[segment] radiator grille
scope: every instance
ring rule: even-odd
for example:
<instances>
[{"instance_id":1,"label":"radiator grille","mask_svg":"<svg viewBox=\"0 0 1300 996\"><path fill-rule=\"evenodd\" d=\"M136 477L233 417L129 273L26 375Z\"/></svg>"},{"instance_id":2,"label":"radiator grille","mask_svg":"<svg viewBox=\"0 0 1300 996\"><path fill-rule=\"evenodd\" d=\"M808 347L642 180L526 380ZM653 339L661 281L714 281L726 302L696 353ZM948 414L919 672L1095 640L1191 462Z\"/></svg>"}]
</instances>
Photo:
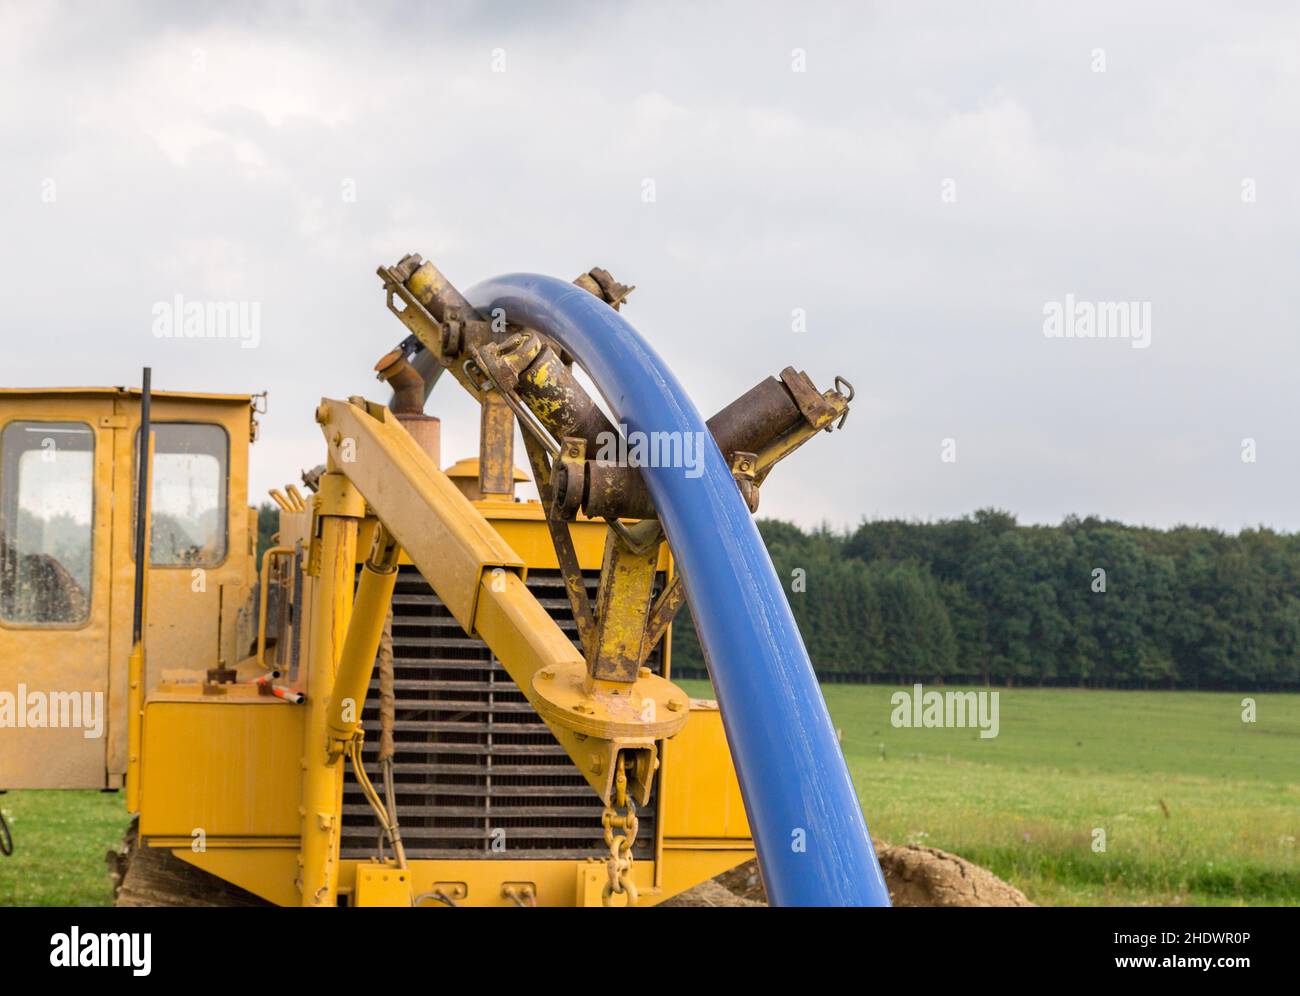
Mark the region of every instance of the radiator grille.
<instances>
[{"instance_id":1,"label":"radiator grille","mask_svg":"<svg viewBox=\"0 0 1300 996\"><path fill-rule=\"evenodd\" d=\"M601 802L483 641L467 637L421 575L412 567L402 566L393 599L393 620L396 709L394 764L397 810L408 858L563 859L599 857L604 848L600 824ZM374 855L380 828L349 770L345 780L341 853L347 859ZM527 586L575 643L576 629L559 571L529 570ZM362 756L368 773L379 788L378 741L378 675L376 671L363 716L368 736ZM655 795L640 811L636 856L643 860L653 857ZM585 579L594 604L598 572L586 572ZM663 646L647 664L659 672Z\"/></svg>"}]
</instances>

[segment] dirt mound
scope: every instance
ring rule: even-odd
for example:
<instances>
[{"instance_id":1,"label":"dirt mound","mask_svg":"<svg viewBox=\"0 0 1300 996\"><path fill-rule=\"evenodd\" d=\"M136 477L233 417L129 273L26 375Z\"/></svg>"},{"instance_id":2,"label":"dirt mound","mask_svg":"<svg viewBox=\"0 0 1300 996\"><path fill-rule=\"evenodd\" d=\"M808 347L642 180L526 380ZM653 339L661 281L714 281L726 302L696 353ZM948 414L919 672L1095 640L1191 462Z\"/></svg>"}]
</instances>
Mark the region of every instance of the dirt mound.
<instances>
[{"instance_id":1,"label":"dirt mound","mask_svg":"<svg viewBox=\"0 0 1300 996\"><path fill-rule=\"evenodd\" d=\"M732 890L723 884L721 876L717 879L707 881L660 904L665 907L766 907L766 902L749 898ZM754 861L746 864L753 865Z\"/></svg>"},{"instance_id":2,"label":"dirt mound","mask_svg":"<svg viewBox=\"0 0 1300 996\"><path fill-rule=\"evenodd\" d=\"M893 904L897 907L1025 907L1033 905L1023 893L985 869L953 854L934 848L909 845L892 846L876 841L876 849ZM707 906L766 906L766 897L756 861L751 860L662 904L666 906L694 907Z\"/></svg>"},{"instance_id":3,"label":"dirt mound","mask_svg":"<svg viewBox=\"0 0 1300 996\"><path fill-rule=\"evenodd\" d=\"M884 848L879 856L894 906L904 907L1028 907L1034 905L1022 892L985 869L958 856L932 847L906 845Z\"/></svg>"}]
</instances>

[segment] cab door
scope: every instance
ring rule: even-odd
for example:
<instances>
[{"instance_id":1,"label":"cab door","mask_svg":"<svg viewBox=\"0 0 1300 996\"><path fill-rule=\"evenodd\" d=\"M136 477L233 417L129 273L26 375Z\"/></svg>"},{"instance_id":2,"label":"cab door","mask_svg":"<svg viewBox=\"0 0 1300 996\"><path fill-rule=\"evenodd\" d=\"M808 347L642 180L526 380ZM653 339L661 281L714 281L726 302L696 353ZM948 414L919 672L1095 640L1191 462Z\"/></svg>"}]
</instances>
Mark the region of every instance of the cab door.
<instances>
[{"instance_id":1,"label":"cab door","mask_svg":"<svg viewBox=\"0 0 1300 996\"><path fill-rule=\"evenodd\" d=\"M0 788L105 788L108 728L110 573L113 461L112 430L104 428L113 407L107 398L59 395L0 398Z\"/></svg>"},{"instance_id":2,"label":"cab door","mask_svg":"<svg viewBox=\"0 0 1300 996\"><path fill-rule=\"evenodd\" d=\"M146 649L149 689L166 673L186 672L201 681L205 671L222 663L234 667L235 648L222 640L221 623L225 599L236 600L227 584L242 580L242 569L229 576L236 567L231 549L229 495L230 439L226 429L210 418L184 418L190 406L160 400L153 425L153 461L151 475L151 528ZM137 433L133 463L140 447Z\"/></svg>"}]
</instances>

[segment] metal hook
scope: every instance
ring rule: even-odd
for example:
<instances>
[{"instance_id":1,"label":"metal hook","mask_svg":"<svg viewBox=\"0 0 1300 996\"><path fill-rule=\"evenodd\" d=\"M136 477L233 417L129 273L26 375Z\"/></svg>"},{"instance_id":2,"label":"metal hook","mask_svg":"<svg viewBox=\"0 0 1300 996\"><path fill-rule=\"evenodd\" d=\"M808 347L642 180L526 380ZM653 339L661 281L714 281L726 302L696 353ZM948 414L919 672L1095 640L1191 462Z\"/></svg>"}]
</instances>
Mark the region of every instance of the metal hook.
<instances>
[{"instance_id":1,"label":"metal hook","mask_svg":"<svg viewBox=\"0 0 1300 996\"><path fill-rule=\"evenodd\" d=\"M845 396L846 404L851 403L855 395L855 390L852 384L841 376L836 375L834 382L835 390L839 393ZM836 426L837 429L842 429L847 419L848 412L847 409ZM845 394L844 388L847 388L847 394Z\"/></svg>"}]
</instances>

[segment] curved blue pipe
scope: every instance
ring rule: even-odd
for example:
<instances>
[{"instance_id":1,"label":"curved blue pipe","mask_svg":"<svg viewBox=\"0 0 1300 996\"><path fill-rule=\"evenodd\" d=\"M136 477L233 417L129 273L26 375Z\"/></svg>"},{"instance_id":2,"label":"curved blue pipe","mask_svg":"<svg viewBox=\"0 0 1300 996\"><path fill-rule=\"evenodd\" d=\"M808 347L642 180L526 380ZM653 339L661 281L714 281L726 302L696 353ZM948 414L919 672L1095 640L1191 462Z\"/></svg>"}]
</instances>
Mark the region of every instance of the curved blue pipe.
<instances>
[{"instance_id":1,"label":"curved blue pipe","mask_svg":"<svg viewBox=\"0 0 1300 996\"><path fill-rule=\"evenodd\" d=\"M598 298L572 284L542 275L512 274L480 283L466 296L485 315L502 308L508 321L541 331L561 344L589 374L626 433L675 433L678 440L689 440L703 459L686 460L687 467L642 467L683 581L720 707L770 902L774 905L889 906L889 897L854 788L805 647L764 544L723 457L696 408L665 363L625 319Z\"/></svg>"}]
</instances>

